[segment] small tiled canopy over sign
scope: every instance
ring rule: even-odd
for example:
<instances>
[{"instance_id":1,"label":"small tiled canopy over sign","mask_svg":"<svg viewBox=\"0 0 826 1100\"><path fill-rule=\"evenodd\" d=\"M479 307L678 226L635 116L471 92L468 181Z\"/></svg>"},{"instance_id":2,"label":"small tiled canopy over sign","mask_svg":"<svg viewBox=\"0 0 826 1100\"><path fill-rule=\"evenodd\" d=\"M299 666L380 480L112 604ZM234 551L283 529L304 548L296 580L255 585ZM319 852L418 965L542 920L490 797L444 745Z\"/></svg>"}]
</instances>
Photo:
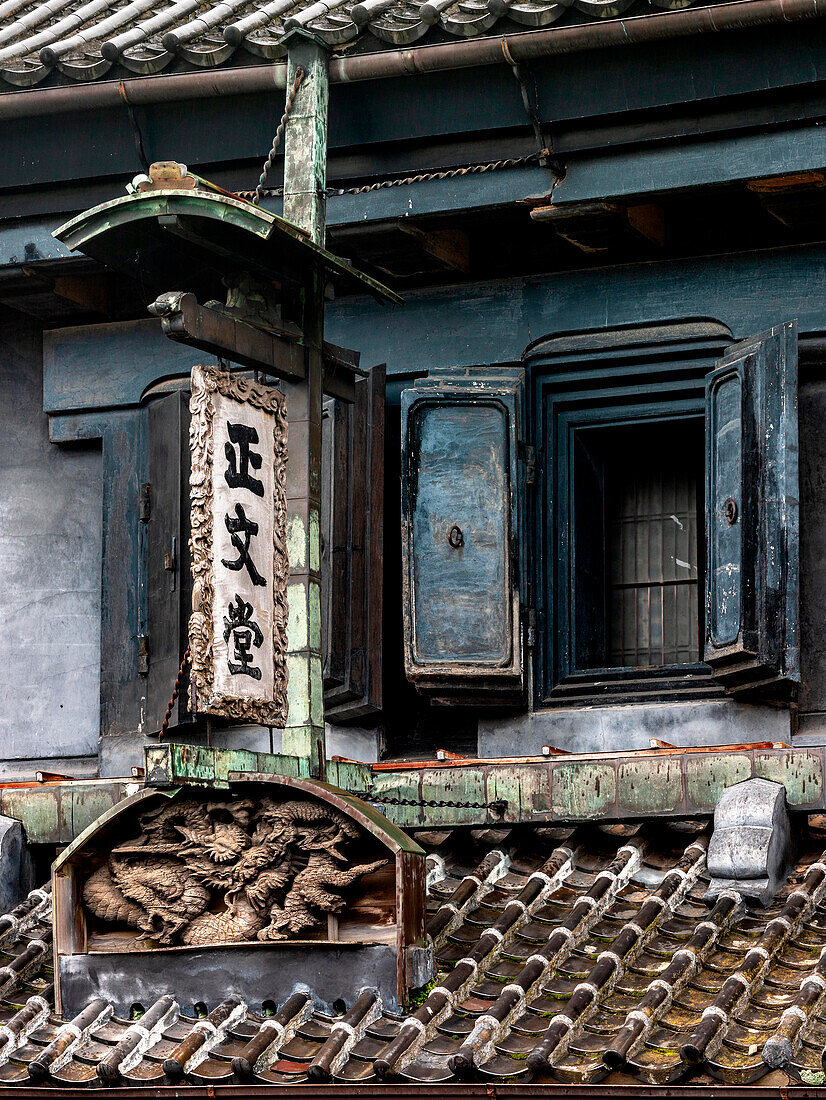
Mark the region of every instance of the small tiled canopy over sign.
<instances>
[{"instance_id":1,"label":"small tiled canopy over sign","mask_svg":"<svg viewBox=\"0 0 826 1100\"><path fill-rule=\"evenodd\" d=\"M147 789L127 799L97 821L62 854L54 868L57 1004L72 1017L95 997L107 998L123 1014L135 1003L152 1003L160 994L173 994L181 1004L218 1003L231 993L245 1003L283 1002L307 981L309 958L316 981L322 980L333 1000L353 1001L364 987L375 990L387 1007L400 1006L430 977L424 930L424 853L419 846L363 803L328 786L302 779L246 777L225 791L192 787L166 791Z\"/></svg>"},{"instance_id":2,"label":"small tiled canopy over sign","mask_svg":"<svg viewBox=\"0 0 826 1100\"><path fill-rule=\"evenodd\" d=\"M399 296L322 248L323 223L316 220L311 236L299 226L197 181L176 162L159 162L138 192L88 210L54 231L57 239L112 269L137 278L144 294L157 296L146 304L171 339L281 380L282 391L202 370L193 373L191 489L193 605L189 653L182 644L183 590L173 609L149 601L148 633L142 636L147 683L130 682L125 701L138 690L147 703L141 713L156 721L169 696L168 673L191 663L199 711L281 728L283 751L311 761L311 773L321 775L324 750L320 559L321 394L354 401L358 355L323 341L324 287L370 293L385 302L400 302ZM177 401L166 419L157 408L150 462L166 485L168 463L155 461L161 447L171 451L184 420ZM185 544L187 524L170 515L161 528ZM149 566L158 565L158 532L149 534ZM356 702L369 693L369 684L357 681L350 691ZM197 707L178 706L178 720L192 720ZM290 423L289 478L285 477L286 423ZM171 496L183 501L182 479L176 476ZM164 418L172 435L163 437ZM162 658L153 666L152 649Z\"/></svg>"}]
</instances>

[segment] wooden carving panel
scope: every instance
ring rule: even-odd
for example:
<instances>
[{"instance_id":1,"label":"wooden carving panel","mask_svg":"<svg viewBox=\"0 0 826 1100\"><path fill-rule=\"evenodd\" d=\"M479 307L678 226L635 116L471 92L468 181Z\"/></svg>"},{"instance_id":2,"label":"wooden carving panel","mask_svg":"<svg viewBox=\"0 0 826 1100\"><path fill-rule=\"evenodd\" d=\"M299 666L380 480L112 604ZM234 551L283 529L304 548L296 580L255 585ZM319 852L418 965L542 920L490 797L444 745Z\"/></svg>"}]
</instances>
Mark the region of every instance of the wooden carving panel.
<instances>
[{"instance_id":1,"label":"wooden carving panel","mask_svg":"<svg viewBox=\"0 0 826 1100\"><path fill-rule=\"evenodd\" d=\"M328 916L338 914L352 898L351 888L363 877L389 864L385 857L358 863L356 856L365 852L365 839L358 825L334 807L305 798L280 800L268 797L215 800L191 796L167 801L136 816L136 836L114 847L81 886L86 915L104 927L134 930L137 938L162 946L198 946L242 942L291 940L327 927Z\"/></svg>"},{"instance_id":2,"label":"wooden carving panel","mask_svg":"<svg viewBox=\"0 0 826 1100\"><path fill-rule=\"evenodd\" d=\"M289 567L286 546L286 489L287 425L284 396L277 390L203 366L193 367L190 435L191 543L193 582L193 610L189 630L192 674L196 689L198 710L233 719L283 726L287 716L286 679L287 580Z\"/></svg>"}]
</instances>

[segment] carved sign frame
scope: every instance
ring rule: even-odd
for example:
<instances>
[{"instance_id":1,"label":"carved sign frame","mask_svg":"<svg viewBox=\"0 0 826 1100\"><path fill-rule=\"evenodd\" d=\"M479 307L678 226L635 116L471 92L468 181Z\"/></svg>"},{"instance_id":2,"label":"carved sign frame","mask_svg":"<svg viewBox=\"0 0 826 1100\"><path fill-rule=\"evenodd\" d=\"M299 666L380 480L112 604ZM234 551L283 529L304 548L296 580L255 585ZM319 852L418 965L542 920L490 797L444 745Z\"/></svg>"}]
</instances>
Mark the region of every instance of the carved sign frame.
<instances>
[{"instance_id":1,"label":"carved sign frame","mask_svg":"<svg viewBox=\"0 0 826 1100\"><path fill-rule=\"evenodd\" d=\"M212 366L194 366L191 375L190 427L191 549L193 585L192 610L189 625L190 663L198 710L225 718L283 727L287 718L287 585L289 566L286 542L286 472L288 427L284 394L279 391L244 378L225 373ZM272 618L273 681L272 697L251 698L225 692L215 688L215 551L213 525L213 457L215 449L215 424L216 400L219 396L270 414L273 421L273 488L272 511L273 525Z\"/></svg>"}]
</instances>

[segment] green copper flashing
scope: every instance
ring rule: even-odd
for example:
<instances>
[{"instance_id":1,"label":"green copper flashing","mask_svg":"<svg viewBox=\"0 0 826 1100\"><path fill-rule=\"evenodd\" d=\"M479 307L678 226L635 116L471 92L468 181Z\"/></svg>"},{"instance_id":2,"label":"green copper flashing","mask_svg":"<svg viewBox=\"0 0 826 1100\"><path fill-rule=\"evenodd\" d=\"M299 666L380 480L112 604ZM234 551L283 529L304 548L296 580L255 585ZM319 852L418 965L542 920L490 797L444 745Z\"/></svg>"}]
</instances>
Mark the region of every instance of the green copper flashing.
<instances>
[{"instance_id":1,"label":"green copper flashing","mask_svg":"<svg viewBox=\"0 0 826 1100\"><path fill-rule=\"evenodd\" d=\"M215 250L226 249L227 257L240 268L247 262L263 275L268 267L271 277L278 280L285 256L304 269L321 268L345 291L369 293L385 303L401 304L402 298L383 284L348 264L311 240L305 232L283 218L241 199L196 188L146 191L113 199L83 212L57 228L52 235L71 249L92 256L116 270L125 270L139 276L141 265L140 256L121 247L125 234L142 224L141 233L153 234L157 226L158 241L162 244L172 239L158 219L185 219L199 226L200 241L209 241ZM209 223L222 226L219 238L209 231ZM244 247L244 240L257 242L252 251ZM178 230L179 239L188 240L185 231ZM189 237L190 244L198 246L199 240Z\"/></svg>"},{"instance_id":2,"label":"green copper flashing","mask_svg":"<svg viewBox=\"0 0 826 1100\"><path fill-rule=\"evenodd\" d=\"M660 750L529 759L400 765L397 769L351 761L327 760L324 780L366 803L401 828L592 821L616 822L657 817L694 817L711 815L724 787L758 776L784 784L790 811L826 811L825 749L724 748L707 750ZM212 754L213 765L204 768L204 756L181 751L187 747L164 745L147 749L147 782L166 784L210 782L225 786L247 769L228 768L227 750L197 750ZM245 760L257 774L306 776L308 762L298 757L248 753Z\"/></svg>"}]
</instances>

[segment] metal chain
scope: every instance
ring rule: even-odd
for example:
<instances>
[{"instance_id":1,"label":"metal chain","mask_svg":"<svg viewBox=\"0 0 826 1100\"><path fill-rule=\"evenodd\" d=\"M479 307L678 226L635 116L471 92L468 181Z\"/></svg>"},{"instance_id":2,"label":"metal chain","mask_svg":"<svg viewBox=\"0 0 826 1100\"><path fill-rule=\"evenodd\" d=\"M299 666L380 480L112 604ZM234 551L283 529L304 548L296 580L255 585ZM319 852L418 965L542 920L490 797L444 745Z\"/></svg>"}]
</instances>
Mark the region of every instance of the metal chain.
<instances>
[{"instance_id":1,"label":"metal chain","mask_svg":"<svg viewBox=\"0 0 826 1100\"><path fill-rule=\"evenodd\" d=\"M473 174L477 174L504 169L520 167L539 162L541 154L534 153L523 156L507 158L496 161L424 173L397 179L388 179L369 184L348 188L329 187L325 189L325 196L358 195L392 187L409 186L417 183L438 181ZM261 190L261 194L277 197L283 195L283 188ZM250 192L238 192L239 196L246 197ZM259 186L254 195L259 195ZM257 203L261 199L253 199Z\"/></svg>"},{"instance_id":2,"label":"metal chain","mask_svg":"<svg viewBox=\"0 0 826 1100\"><path fill-rule=\"evenodd\" d=\"M448 808L489 809L496 813L504 813L508 804L502 800L498 800L490 804L475 802L447 800L424 800L374 796L370 793L363 796L367 802L386 805L440 808Z\"/></svg>"},{"instance_id":3,"label":"metal chain","mask_svg":"<svg viewBox=\"0 0 826 1100\"><path fill-rule=\"evenodd\" d=\"M357 195L387 188L412 185L417 183L437 181L525 165L539 160L539 153L533 153L526 156L502 159L497 161L419 174L399 179L382 180L374 183L346 189L327 188L327 195Z\"/></svg>"},{"instance_id":4,"label":"metal chain","mask_svg":"<svg viewBox=\"0 0 826 1100\"><path fill-rule=\"evenodd\" d=\"M174 685L172 695L167 706L161 728L158 734L158 741L160 742L167 732L169 722L175 702L181 688L184 671L190 656L190 647L187 645Z\"/></svg>"},{"instance_id":5,"label":"metal chain","mask_svg":"<svg viewBox=\"0 0 826 1100\"><path fill-rule=\"evenodd\" d=\"M285 109L275 133L271 149L265 162L252 200L253 204L258 205L264 192L266 180L273 163L276 153L282 139L286 125L293 108L296 96L305 76L305 69L297 67L294 74L294 79L287 98Z\"/></svg>"}]
</instances>

